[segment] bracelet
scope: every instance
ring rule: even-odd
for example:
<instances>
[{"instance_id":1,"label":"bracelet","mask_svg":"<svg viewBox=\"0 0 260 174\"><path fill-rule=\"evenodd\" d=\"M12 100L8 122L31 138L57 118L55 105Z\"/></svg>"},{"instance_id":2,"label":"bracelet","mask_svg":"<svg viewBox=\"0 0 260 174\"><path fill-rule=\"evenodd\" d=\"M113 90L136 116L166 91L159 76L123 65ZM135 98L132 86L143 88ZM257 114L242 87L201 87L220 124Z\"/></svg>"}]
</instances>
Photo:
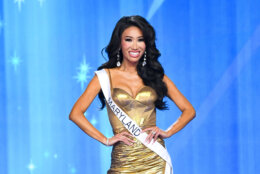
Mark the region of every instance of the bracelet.
<instances>
[{"instance_id":1,"label":"bracelet","mask_svg":"<svg viewBox=\"0 0 260 174\"><path fill-rule=\"evenodd\" d=\"M106 146L110 145L108 144L109 142L109 138L107 138L106 142Z\"/></svg>"}]
</instances>

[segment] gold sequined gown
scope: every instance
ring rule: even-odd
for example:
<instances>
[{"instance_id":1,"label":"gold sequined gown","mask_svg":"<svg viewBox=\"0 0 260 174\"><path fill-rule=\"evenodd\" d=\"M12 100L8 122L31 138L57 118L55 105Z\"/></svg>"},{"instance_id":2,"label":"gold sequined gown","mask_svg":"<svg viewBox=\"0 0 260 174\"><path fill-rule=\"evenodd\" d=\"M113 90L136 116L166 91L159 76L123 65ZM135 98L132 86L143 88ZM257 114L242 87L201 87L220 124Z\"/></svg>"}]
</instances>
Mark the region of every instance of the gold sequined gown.
<instances>
[{"instance_id":1,"label":"gold sequined gown","mask_svg":"<svg viewBox=\"0 0 260 174\"><path fill-rule=\"evenodd\" d=\"M165 162L162 158L145 146L138 140L134 137L135 142L133 146L126 145L125 143L120 141L113 146L111 157L111 166L107 173L110 174L129 173L152 174L154 173L159 174L163 174L165 169ZM111 80L110 72L108 70L110 79L111 93L112 97L119 107L131 117L142 129L156 125L156 112L155 108L154 103L157 97L156 93L150 86L145 86L139 90L135 98L122 89L118 88L113 88L113 84ZM123 131L127 131L124 126L114 114L107 104L107 110L110 122L113 129L114 135ZM165 147L164 140L158 138L157 141Z\"/></svg>"}]
</instances>

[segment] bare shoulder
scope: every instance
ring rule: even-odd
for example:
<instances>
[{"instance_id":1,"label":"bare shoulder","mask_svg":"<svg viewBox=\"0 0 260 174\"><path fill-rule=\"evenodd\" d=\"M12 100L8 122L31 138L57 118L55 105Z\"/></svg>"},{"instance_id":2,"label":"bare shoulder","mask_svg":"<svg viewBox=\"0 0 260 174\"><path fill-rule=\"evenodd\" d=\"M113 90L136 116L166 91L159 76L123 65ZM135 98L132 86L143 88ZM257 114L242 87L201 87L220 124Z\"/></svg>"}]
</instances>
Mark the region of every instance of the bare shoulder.
<instances>
[{"instance_id":1,"label":"bare shoulder","mask_svg":"<svg viewBox=\"0 0 260 174\"><path fill-rule=\"evenodd\" d=\"M166 85L168 90L167 95L177 106L181 111L184 111L186 109L190 109L194 110L194 109L190 103L182 93L178 90L176 86L168 76L164 75L163 80Z\"/></svg>"},{"instance_id":2,"label":"bare shoulder","mask_svg":"<svg viewBox=\"0 0 260 174\"><path fill-rule=\"evenodd\" d=\"M93 100L99 92L101 88L99 81L99 80L96 74L94 74L93 78L91 80L87 86L87 87L83 93L79 98L75 104L74 105L71 112L72 115L77 115L80 111L80 113L84 113L89 106L92 102Z\"/></svg>"},{"instance_id":3,"label":"bare shoulder","mask_svg":"<svg viewBox=\"0 0 260 174\"><path fill-rule=\"evenodd\" d=\"M97 74L95 73L92 79L89 84L90 86L90 84L94 84L96 87L96 85L101 86L99 84L99 80Z\"/></svg>"},{"instance_id":4,"label":"bare shoulder","mask_svg":"<svg viewBox=\"0 0 260 174\"><path fill-rule=\"evenodd\" d=\"M163 80L165 83L169 80L169 79L167 75L165 74L164 73Z\"/></svg>"},{"instance_id":5,"label":"bare shoulder","mask_svg":"<svg viewBox=\"0 0 260 174\"><path fill-rule=\"evenodd\" d=\"M173 100L174 100L176 96L180 96L182 95L179 90L178 90L176 86L170 78L165 74L164 73L163 81L165 84L167 88L168 92L167 91L167 96Z\"/></svg>"},{"instance_id":6,"label":"bare shoulder","mask_svg":"<svg viewBox=\"0 0 260 174\"><path fill-rule=\"evenodd\" d=\"M98 77L96 73L94 73L94 75L92 79L90 81L84 93L91 93L95 92L94 93L98 92L101 88Z\"/></svg>"},{"instance_id":7,"label":"bare shoulder","mask_svg":"<svg viewBox=\"0 0 260 174\"><path fill-rule=\"evenodd\" d=\"M163 81L167 86L171 86L174 85L175 87L175 85L171 79L170 79L165 73L163 77Z\"/></svg>"}]
</instances>

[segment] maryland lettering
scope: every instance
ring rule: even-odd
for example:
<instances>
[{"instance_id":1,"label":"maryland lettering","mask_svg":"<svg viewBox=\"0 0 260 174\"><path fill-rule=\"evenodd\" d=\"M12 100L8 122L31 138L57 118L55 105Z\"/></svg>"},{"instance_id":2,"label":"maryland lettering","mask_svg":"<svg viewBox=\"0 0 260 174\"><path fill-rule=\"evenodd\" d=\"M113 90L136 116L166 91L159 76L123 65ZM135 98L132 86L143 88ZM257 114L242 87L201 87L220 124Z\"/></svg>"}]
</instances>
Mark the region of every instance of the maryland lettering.
<instances>
[{"instance_id":1,"label":"maryland lettering","mask_svg":"<svg viewBox=\"0 0 260 174\"><path fill-rule=\"evenodd\" d=\"M111 109L119 119L125 126L129 131L130 132L136 136L139 136L141 132L140 128L133 122L126 117L119 107L118 108L116 104L115 104L111 98L110 96L108 99L108 103Z\"/></svg>"}]
</instances>

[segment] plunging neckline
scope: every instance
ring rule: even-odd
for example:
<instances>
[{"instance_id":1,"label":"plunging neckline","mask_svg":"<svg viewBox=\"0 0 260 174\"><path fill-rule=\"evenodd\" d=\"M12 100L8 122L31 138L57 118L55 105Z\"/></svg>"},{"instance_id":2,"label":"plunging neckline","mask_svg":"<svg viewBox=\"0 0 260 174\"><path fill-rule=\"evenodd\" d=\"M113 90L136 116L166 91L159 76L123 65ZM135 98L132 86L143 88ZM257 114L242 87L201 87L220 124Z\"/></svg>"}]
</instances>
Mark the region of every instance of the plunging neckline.
<instances>
[{"instance_id":1,"label":"plunging neckline","mask_svg":"<svg viewBox=\"0 0 260 174\"><path fill-rule=\"evenodd\" d=\"M114 89L118 89L124 92L125 93L131 98L135 100L136 100L136 99L138 95L143 89L147 87L153 89L149 86L145 85L139 88L137 91L136 95L134 96L129 93L125 90L121 88L117 87L113 87L112 82L110 71L108 68L107 71L108 69L109 81L111 89L112 94L114 91Z\"/></svg>"},{"instance_id":2,"label":"plunging neckline","mask_svg":"<svg viewBox=\"0 0 260 174\"><path fill-rule=\"evenodd\" d=\"M135 96L133 96L125 90L121 88L117 87L113 87L113 89L111 90L118 89L124 92L130 97L135 100L136 100L136 99L138 95L144 88L148 87L150 87L145 85L140 88L138 90Z\"/></svg>"}]
</instances>

